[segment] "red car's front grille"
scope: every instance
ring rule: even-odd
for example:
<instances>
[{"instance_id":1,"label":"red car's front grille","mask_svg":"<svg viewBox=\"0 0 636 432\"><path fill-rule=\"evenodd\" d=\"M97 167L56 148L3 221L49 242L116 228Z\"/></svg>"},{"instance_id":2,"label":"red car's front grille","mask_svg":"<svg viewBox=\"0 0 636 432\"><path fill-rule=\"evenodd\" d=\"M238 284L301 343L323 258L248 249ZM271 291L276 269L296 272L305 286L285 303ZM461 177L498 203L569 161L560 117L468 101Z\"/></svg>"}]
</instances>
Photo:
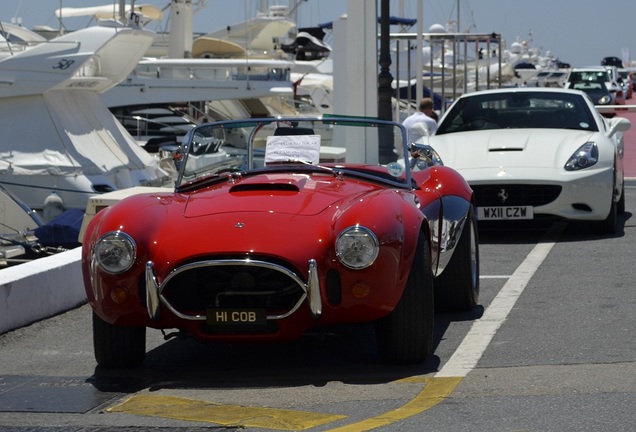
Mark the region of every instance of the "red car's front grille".
<instances>
[{"instance_id":1,"label":"red car's front grille","mask_svg":"<svg viewBox=\"0 0 636 432\"><path fill-rule=\"evenodd\" d=\"M197 314L205 314L206 308L242 308L265 309L269 315L285 314L296 306L305 293L299 283L285 273L272 268L242 264L224 264L220 266L218 262L213 265L204 265L187 269L172 277L163 288L162 295L174 309L186 315Z\"/></svg>"}]
</instances>

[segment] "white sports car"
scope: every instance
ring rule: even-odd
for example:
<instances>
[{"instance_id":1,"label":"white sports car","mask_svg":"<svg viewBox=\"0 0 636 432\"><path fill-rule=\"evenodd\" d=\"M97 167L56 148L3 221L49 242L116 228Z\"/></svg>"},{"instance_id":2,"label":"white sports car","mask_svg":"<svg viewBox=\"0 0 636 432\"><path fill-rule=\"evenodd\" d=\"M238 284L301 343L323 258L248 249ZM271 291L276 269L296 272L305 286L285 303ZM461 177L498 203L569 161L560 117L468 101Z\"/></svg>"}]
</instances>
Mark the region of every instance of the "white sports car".
<instances>
[{"instance_id":1,"label":"white sports car","mask_svg":"<svg viewBox=\"0 0 636 432\"><path fill-rule=\"evenodd\" d=\"M605 118L599 113L589 98L581 91L556 88L511 88L480 91L466 94L457 99L441 119L436 133L421 140L421 144L428 144L437 152L444 164L457 170L463 175L475 192L479 221L552 218L591 221L599 233L612 234L616 232L617 214L624 212L623 133L631 127L630 121L621 117Z\"/></svg>"}]
</instances>

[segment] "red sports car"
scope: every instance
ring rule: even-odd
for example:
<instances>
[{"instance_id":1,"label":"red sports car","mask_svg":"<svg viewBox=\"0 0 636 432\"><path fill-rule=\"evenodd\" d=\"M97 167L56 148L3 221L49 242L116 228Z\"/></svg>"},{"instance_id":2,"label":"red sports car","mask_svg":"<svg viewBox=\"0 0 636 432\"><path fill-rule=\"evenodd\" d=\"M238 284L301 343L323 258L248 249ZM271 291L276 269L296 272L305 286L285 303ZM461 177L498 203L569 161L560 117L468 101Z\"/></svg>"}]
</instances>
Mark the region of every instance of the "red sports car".
<instances>
[{"instance_id":1,"label":"red sports car","mask_svg":"<svg viewBox=\"0 0 636 432\"><path fill-rule=\"evenodd\" d=\"M292 340L315 327L357 323L374 323L379 352L385 361L395 363L421 362L433 353L434 307L462 311L471 310L479 303L479 257L473 193L466 181L453 169L443 166L432 149L423 145L407 145L404 127L399 123L370 119L325 116L320 118L274 118L219 122L202 125L189 132L182 145L179 176L174 190L130 196L96 214L84 232L82 262L86 292L93 311L94 350L98 365L109 368L139 366L144 360L146 328L172 329L201 341L269 341Z\"/></svg>"}]
</instances>

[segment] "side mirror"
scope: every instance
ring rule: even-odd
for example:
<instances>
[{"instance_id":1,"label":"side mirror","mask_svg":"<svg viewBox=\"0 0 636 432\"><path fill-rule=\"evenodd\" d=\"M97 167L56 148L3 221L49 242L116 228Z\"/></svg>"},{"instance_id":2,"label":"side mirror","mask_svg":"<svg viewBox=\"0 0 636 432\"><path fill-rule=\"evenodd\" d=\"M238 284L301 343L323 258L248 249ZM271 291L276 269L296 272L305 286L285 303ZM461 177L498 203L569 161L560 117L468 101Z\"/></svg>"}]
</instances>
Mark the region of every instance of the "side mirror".
<instances>
[{"instance_id":1,"label":"side mirror","mask_svg":"<svg viewBox=\"0 0 636 432\"><path fill-rule=\"evenodd\" d=\"M159 156L160 161L164 162L163 167L171 162L174 166L177 172L180 170L183 157L184 153L182 145L166 145L160 147Z\"/></svg>"},{"instance_id":2,"label":"side mirror","mask_svg":"<svg viewBox=\"0 0 636 432\"><path fill-rule=\"evenodd\" d=\"M409 147L409 151L412 157L411 164L412 168L416 166L421 169L433 166L440 166L444 165L442 160L438 153L430 145L426 144L412 143Z\"/></svg>"},{"instance_id":3,"label":"side mirror","mask_svg":"<svg viewBox=\"0 0 636 432\"><path fill-rule=\"evenodd\" d=\"M613 117L609 122L609 127L608 136L612 136L618 132L625 132L631 128L631 121L623 117Z\"/></svg>"}]
</instances>

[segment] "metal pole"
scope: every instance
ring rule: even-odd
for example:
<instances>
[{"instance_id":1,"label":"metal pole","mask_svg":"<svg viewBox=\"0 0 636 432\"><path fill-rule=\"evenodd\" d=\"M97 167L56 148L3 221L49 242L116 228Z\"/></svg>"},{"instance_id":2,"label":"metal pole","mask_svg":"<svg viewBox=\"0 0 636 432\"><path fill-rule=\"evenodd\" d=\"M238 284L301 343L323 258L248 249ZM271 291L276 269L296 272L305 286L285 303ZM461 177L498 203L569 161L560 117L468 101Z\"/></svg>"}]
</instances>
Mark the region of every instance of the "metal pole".
<instances>
[{"instance_id":1,"label":"metal pole","mask_svg":"<svg viewBox=\"0 0 636 432\"><path fill-rule=\"evenodd\" d=\"M423 96L424 85L423 80L424 61L423 56L423 46L424 48L423 39L423 1L418 1L417 18L417 41L416 43L417 47L416 56L416 94L414 99L417 105ZM432 42L428 42L431 47L431 60L432 58ZM432 66L431 68L431 75L432 73Z\"/></svg>"},{"instance_id":2,"label":"metal pole","mask_svg":"<svg viewBox=\"0 0 636 432\"><path fill-rule=\"evenodd\" d=\"M379 58L380 72L378 78L378 119L392 121L392 106L391 108L392 90L391 85L393 78L390 72L391 59L390 56L390 4L389 0L381 0L380 29L380 53ZM393 150L393 143L392 130L385 128L381 128L379 139L379 162L384 164L396 159Z\"/></svg>"},{"instance_id":3,"label":"metal pole","mask_svg":"<svg viewBox=\"0 0 636 432\"><path fill-rule=\"evenodd\" d=\"M399 110L401 98L400 76L401 78L400 69L400 54L401 44L399 39L396 42L396 88L395 97L396 101L395 106L393 117L395 121L399 121Z\"/></svg>"},{"instance_id":4,"label":"metal pole","mask_svg":"<svg viewBox=\"0 0 636 432\"><path fill-rule=\"evenodd\" d=\"M411 42L409 39L407 42L407 53L408 51L407 60L407 94L408 108L407 115L411 115L411 103L414 98L412 92L411 79L411 75L410 75L412 67L411 64L411 57L412 47ZM416 82L421 82L421 76Z\"/></svg>"},{"instance_id":5,"label":"metal pole","mask_svg":"<svg viewBox=\"0 0 636 432\"><path fill-rule=\"evenodd\" d=\"M387 120L392 120L392 111L391 104L392 90L391 85L393 78L390 72L391 59L390 56L390 19L390 4L389 0L381 0L380 40L380 54L379 58L380 72L378 78L378 114L380 119Z\"/></svg>"}]
</instances>

